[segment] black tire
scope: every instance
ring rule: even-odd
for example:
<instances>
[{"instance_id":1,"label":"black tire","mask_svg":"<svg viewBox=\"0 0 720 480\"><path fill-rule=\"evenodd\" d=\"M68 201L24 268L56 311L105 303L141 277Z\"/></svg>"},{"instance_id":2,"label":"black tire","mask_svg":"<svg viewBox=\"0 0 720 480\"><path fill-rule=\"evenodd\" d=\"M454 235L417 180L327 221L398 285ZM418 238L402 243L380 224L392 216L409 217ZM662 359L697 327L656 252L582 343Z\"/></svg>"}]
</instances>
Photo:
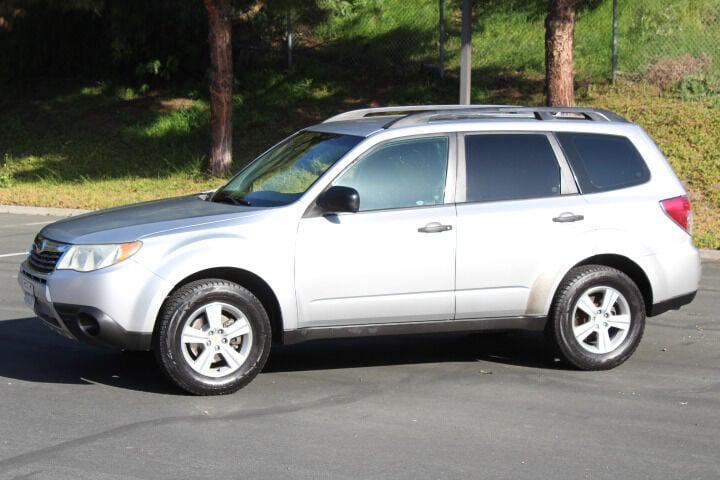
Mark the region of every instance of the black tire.
<instances>
[{"instance_id":1,"label":"black tire","mask_svg":"<svg viewBox=\"0 0 720 480\"><path fill-rule=\"evenodd\" d=\"M587 265L574 268L565 276L557 291L551 308L546 331L547 338L554 342L562 356L573 366L582 370L605 370L614 368L625 362L634 352L638 346L644 331L646 314L644 301L641 293L636 284L626 275L617 269L600 265ZM593 353L583 348L573 332L573 310L580 296L594 286L608 286L620 292L625 298L629 307L631 318L627 336L615 349L605 354Z\"/></svg>"},{"instance_id":2,"label":"black tire","mask_svg":"<svg viewBox=\"0 0 720 480\"><path fill-rule=\"evenodd\" d=\"M171 294L164 304L159 316L153 339L153 348L157 362L169 379L186 392L197 395L217 395L233 393L245 386L262 370L268 357L272 338L270 321L262 304L250 291L234 283L219 279L202 279L183 286ZM211 302L222 302L233 306L241 311L252 328L252 343L247 358L236 372L217 378L203 375L197 372L191 367L183 354L181 338L182 330L188 317L199 308Z\"/></svg>"}]
</instances>

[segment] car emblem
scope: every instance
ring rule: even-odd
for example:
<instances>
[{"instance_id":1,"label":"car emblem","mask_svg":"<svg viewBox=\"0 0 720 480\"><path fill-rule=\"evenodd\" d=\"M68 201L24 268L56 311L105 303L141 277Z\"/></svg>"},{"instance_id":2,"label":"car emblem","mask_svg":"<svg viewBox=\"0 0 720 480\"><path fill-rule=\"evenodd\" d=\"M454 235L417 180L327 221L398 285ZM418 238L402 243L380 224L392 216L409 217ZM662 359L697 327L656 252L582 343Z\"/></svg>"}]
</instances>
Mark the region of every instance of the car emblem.
<instances>
[{"instance_id":1,"label":"car emblem","mask_svg":"<svg viewBox=\"0 0 720 480\"><path fill-rule=\"evenodd\" d=\"M47 240L38 238L34 243L34 247L35 253L41 254L47 245Z\"/></svg>"},{"instance_id":2,"label":"car emblem","mask_svg":"<svg viewBox=\"0 0 720 480\"><path fill-rule=\"evenodd\" d=\"M38 235L35 240L33 244L32 249L38 255L46 252L63 254L69 248L68 244L56 242L52 240L42 237Z\"/></svg>"}]
</instances>

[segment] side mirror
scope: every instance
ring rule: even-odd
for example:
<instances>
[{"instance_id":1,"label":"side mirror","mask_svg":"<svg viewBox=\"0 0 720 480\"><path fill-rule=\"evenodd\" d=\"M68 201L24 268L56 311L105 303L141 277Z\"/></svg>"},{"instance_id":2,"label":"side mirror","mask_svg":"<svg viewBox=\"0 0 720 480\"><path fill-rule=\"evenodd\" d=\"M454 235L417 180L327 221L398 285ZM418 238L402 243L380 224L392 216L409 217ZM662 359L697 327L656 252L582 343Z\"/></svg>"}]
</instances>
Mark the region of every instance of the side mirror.
<instances>
[{"instance_id":1,"label":"side mirror","mask_svg":"<svg viewBox=\"0 0 720 480\"><path fill-rule=\"evenodd\" d=\"M333 186L321 194L318 198L316 202L318 206L327 212L332 213L337 213L346 212L355 213L359 210L360 202L359 193L354 188L342 186Z\"/></svg>"}]
</instances>

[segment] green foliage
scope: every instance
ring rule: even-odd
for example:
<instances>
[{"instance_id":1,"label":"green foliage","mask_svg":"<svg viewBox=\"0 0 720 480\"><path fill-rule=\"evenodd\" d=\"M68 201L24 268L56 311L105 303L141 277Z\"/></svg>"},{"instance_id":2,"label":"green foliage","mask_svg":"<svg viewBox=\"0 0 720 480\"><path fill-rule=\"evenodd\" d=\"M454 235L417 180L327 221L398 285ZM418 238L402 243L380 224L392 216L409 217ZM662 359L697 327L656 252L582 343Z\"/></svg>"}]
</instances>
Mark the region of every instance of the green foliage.
<instances>
[{"instance_id":1,"label":"green foliage","mask_svg":"<svg viewBox=\"0 0 720 480\"><path fill-rule=\"evenodd\" d=\"M437 27L438 19L437 0L414 0L410 9L405 0L326 0L321 3L329 10L328 19L313 30L313 38L318 37L331 48L336 44L342 56L349 56L357 63L380 69L395 64L403 65L409 61L432 63L437 61L438 38ZM713 63L714 75L720 74L720 4L715 0L639 0L620 2L619 40L620 72L630 75L640 75L659 59L690 55L700 58L704 53L715 59ZM547 0L476 0L473 34L473 65L489 75L517 71L544 74L544 22L547 11ZM576 70L579 77L608 78L610 74L612 14L612 0L587 0L578 2L578 17L576 27ZM447 38L446 61L451 69L459 66L460 29L459 0L447 0L445 13Z\"/></svg>"},{"instance_id":2,"label":"green foliage","mask_svg":"<svg viewBox=\"0 0 720 480\"><path fill-rule=\"evenodd\" d=\"M9 159L9 155L5 154L3 158L3 162L0 166L0 188L7 188L13 186L12 176L10 172L6 168Z\"/></svg>"},{"instance_id":3,"label":"green foliage","mask_svg":"<svg viewBox=\"0 0 720 480\"><path fill-rule=\"evenodd\" d=\"M110 74L130 80L128 73L137 75L133 79L139 83L151 84L158 80L168 80L180 71L201 77L206 67L206 56L207 21L202 1L144 0L1 0L24 12L15 19L10 30L0 32L0 80L13 80L19 83L29 78L44 76L89 76Z\"/></svg>"},{"instance_id":4,"label":"green foliage","mask_svg":"<svg viewBox=\"0 0 720 480\"><path fill-rule=\"evenodd\" d=\"M32 98L0 97L0 172L0 203L91 208L103 207L215 188L223 181L205 177L204 168L209 140L209 111L202 84L146 97L133 88L107 82L64 88L35 86ZM404 78L401 83L391 79L357 79L350 71L309 68L282 73L276 70L257 70L238 80L236 87L234 126L234 171L275 143L300 128L314 124L339 111L370 104L452 103L456 97L456 83L428 81L424 75ZM720 248L720 109L712 105L715 94L686 101L675 91L662 92L656 87L644 84L622 83L616 86L601 85L581 88L578 97L583 104L614 110L643 126L659 144L690 191L695 210L695 243L706 248ZM542 101L542 78L525 74L495 78L478 75L474 78L473 102L535 104ZM307 170L276 181L283 191L299 191L314 178L323 161L319 160Z\"/></svg>"},{"instance_id":5,"label":"green foliage","mask_svg":"<svg viewBox=\"0 0 720 480\"><path fill-rule=\"evenodd\" d=\"M716 60L711 66L715 75L720 74L720 4L715 0L676 0L669 2L662 0L644 0L632 2L620 2L620 17L626 20L620 23L620 70L630 74L641 74L660 59L677 58L687 55L699 58L705 56Z\"/></svg>"},{"instance_id":6,"label":"green foliage","mask_svg":"<svg viewBox=\"0 0 720 480\"><path fill-rule=\"evenodd\" d=\"M207 65L207 16L201 0L0 0L18 6L26 13L15 20L12 30L0 32L0 76L17 82L38 76L114 76L142 91L179 81L203 79ZM234 28L234 44L238 71L282 64L286 19L290 13L296 30L297 62L321 61L391 75L417 69L408 65L438 62L438 1L432 0L274 0L249 22L238 22ZM639 76L661 59L706 54L713 59L713 74L720 77L720 4L715 0L641 0L620 2L619 56L621 73ZM473 39L475 68L490 74L519 71L542 74L544 67L544 20L547 10L547 0L476 0ZM585 0L580 1L576 29L576 70L580 77L608 78L610 68L612 0ZM457 68L459 61L460 29L460 0L446 0L447 66ZM254 0L234 0L237 13L251 6Z\"/></svg>"},{"instance_id":7,"label":"green foliage","mask_svg":"<svg viewBox=\"0 0 720 480\"><path fill-rule=\"evenodd\" d=\"M221 181L205 177L203 168L209 143L209 112L205 79L207 63L207 17L201 0L0 0L0 5L11 1L26 11L14 21L12 31L0 31L0 78L13 81L15 88L0 88L0 203L97 208L217 187ZM452 74L441 82L418 66L437 61L437 0L274 0L250 23L239 23L234 30L236 69L234 131L234 170L285 136L339 111L370 104L455 103L458 85ZM715 0L641 0L620 2L620 70L635 80L654 71L670 81L662 88L641 83L594 84L588 78L605 79L610 73L611 0L590 0L581 3L576 28L576 67L581 103L613 109L644 126L657 141L690 191L696 209L695 241L703 247L720 248L720 4ZM474 65L473 102L536 104L543 102L545 0L476 0L473 39ZM446 0L447 66L454 70L459 64L460 0ZM287 70L282 61L285 22L290 11L295 25L297 51L295 67ZM309 172L284 179L283 189L299 189L313 174ZM235 0L236 10L245 10L253 0ZM705 54L709 60L698 70L691 66Z\"/></svg>"},{"instance_id":8,"label":"green foliage","mask_svg":"<svg viewBox=\"0 0 720 480\"><path fill-rule=\"evenodd\" d=\"M705 98L711 98L715 99L720 93L720 81L716 78L712 78L705 75L703 76L692 76L682 79L675 85L675 89L679 95L684 100L697 100Z\"/></svg>"}]
</instances>

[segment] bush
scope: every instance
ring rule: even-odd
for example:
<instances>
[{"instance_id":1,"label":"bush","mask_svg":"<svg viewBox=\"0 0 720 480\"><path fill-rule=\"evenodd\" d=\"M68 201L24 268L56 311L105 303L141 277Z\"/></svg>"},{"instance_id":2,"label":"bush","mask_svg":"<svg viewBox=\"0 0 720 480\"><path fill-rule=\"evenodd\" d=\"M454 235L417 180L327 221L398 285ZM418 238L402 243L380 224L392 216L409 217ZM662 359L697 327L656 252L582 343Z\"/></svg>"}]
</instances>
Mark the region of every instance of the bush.
<instances>
[{"instance_id":1,"label":"bush","mask_svg":"<svg viewBox=\"0 0 720 480\"><path fill-rule=\"evenodd\" d=\"M694 100L713 97L716 95L720 94L720 88L719 81L706 75L701 76L691 76L683 79L675 84L674 89L683 100Z\"/></svg>"},{"instance_id":2,"label":"bush","mask_svg":"<svg viewBox=\"0 0 720 480\"><path fill-rule=\"evenodd\" d=\"M687 54L674 58L662 58L651 65L646 74L646 80L664 90L669 88L688 78L701 76L709 71L712 65L712 60L709 56L705 55L697 57Z\"/></svg>"}]
</instances>

